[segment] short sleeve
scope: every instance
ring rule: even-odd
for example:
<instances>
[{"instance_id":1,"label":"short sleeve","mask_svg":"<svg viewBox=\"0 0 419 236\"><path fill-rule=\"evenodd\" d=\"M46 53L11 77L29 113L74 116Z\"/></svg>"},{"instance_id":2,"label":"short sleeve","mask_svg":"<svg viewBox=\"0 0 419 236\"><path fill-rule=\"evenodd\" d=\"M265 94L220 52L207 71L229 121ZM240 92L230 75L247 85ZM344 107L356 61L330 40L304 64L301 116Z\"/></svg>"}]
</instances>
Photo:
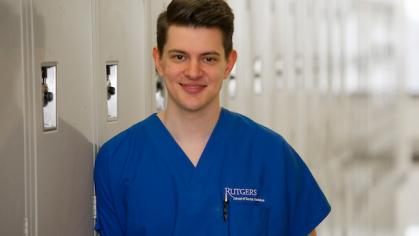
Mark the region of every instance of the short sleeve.
<instances>
[{"instance_id":1,"label":"short sleeve","mask_svg":"<svg viewBox=\"0 0 419 236\"><path fill-rule=\"evenodd\" d=\"M306 236L318 226L329 213L331 211L331 207L321 189L308 168L304 162L294 149L289 145L287 144L286 151L289 155L287 161L288 161L287 176L288 187L290 203L290 220L289 218L290 225L289 230L291 231L289 235L302 236Z\"/></svg>"}]
</instances>

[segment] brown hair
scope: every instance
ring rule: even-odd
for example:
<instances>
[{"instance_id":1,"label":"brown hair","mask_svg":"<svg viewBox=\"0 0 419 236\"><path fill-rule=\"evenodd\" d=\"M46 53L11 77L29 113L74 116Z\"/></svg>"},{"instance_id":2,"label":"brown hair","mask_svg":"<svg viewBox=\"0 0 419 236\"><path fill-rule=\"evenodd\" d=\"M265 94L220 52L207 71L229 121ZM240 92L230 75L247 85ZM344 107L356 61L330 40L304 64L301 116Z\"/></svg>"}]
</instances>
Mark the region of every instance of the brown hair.
<instances>
[{"instance_id":1,"label":"brown hair","mask_svg":"<svg viewBox=\"0 0 419 236\"><path fill-rule=\"evenodd\" d=\"M171 25L200 27L204 27L208 28L215 27L221 30L223 37L223 45L226 58L227 58L233 48L232 38L234 30L234 15L231 8L229 6L224 0L172 0L165 11L160 14L157 21L157 46L161 57L167 40L168 29Z\"/></svg>"}]
</instances>

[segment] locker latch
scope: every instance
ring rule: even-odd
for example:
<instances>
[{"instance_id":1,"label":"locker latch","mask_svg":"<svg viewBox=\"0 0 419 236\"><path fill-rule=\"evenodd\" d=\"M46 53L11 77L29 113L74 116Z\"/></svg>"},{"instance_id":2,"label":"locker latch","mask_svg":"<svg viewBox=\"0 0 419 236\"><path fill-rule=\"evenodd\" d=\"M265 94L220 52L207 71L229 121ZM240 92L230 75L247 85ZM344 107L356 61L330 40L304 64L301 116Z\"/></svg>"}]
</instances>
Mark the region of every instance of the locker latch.
<instances>
[{"instance_id":1,"label":"locker latch","mask_svg":"<svg viewBox=\"0 0 419 236\"><path fill-rule=\"evenodd\" d=\"M47 71L48 67L44 66L42 68L42 85L43 101L43 105L44 107L48 105L49 102L53 101L54 96L52 92L50 92L48 86L46 82L48 75L47 76Z\"/></svg>"},{"instance_id":2,"label":"locker latch","mask_svg":"<svg viewBox=\"0 0 419 236\"><path fill-rule=\"evenodd\" d=\"M113 65L106 65L107 84L107 97L108 101L111 97L111 96L115 95L116 91L115 87L113 87L111 83L109 78L111 74L111 66Z\"/></svg>"}]
</instances>

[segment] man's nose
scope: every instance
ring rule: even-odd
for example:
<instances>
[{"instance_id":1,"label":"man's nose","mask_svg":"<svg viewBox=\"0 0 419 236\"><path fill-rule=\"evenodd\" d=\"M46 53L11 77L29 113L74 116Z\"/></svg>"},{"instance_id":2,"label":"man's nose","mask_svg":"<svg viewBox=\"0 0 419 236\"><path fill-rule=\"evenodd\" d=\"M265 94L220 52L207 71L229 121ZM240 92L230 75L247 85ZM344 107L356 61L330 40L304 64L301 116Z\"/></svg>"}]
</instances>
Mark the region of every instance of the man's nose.
<instances>
[{"instance_id":1,"label":"man's nose","mask_svg":"<svg viewBox=\"0 0 419 236\"><path fill-rule=\"evenodd\" d=\"M197 60L191 60L190 63L188 63L186 70L186 76L191 79L199 79L202 74L202 72L199 61Z\"/></svg>"}]
</instances>

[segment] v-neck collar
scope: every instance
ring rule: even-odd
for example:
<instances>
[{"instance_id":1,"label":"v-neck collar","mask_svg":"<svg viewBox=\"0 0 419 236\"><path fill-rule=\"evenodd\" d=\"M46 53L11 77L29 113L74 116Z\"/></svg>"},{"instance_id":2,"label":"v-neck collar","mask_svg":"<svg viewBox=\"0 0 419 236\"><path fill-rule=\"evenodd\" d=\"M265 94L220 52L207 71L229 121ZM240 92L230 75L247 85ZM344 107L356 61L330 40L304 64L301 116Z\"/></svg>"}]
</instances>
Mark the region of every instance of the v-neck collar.
<instances>
[{"instance_id":1,"label":"v-neck collar","mask_svg":"<svg viewBox=\"0 0 419 236\"><path fill-rule=\"evenodd\" d=\"M176 178L181 178L183 183L187 184L207 178L210 174L210 170L213 165L220 162L222 158L221 151L225 149L223 148L226 143L226 130L229 126L227 124L227 109L222 108L217 122L207 142L196 166L195 167L186 154L155 113L150 118L149 133L155 144L160 157L161 156L175 174Z\"/></svg>"}]
</instances>

